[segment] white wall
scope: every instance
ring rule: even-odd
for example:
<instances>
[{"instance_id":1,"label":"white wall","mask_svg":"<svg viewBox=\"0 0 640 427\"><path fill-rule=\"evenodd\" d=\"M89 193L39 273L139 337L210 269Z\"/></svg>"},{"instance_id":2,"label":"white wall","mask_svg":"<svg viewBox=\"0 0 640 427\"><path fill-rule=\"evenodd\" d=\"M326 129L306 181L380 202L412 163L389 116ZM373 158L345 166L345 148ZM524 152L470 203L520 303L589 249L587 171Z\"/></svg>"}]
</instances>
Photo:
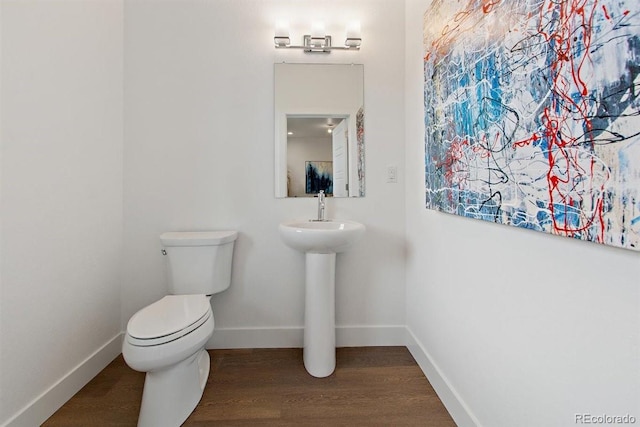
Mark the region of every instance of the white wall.
<instances>
[{"instance_id":1,"label":"white wall","mask_svg":"<svg viewBox=\"0 0 640 427\"><path fill-rule=\"evenodd\" d=\"M640 257L637 253L429 211L424 208L424 131L422 57L422 16L430 0L408 0L406 8L406 223L408 247L407 272L407 325L440 377L461 400L469 413L457 418L461 425L508 426L575 426L575 413L640 416Z\"/></svg>"},{"instance_id":2,"label":"white wall","mask_svg":"<svg viewBox=\"0 0 640 427\"><path fill-rule=\"evenodd\" d=\"M366 237L350 251L339 256L337 268L337 325L342 326L394 327L405 323L404 257L404 190L401 184L385 184L385 172L387 163L404 164L403 79L403 4L384 0L319 1L303 0L293 2L282 0L150 1L134 0L125 3L125 261L122 316L124 323L137 310L164 295L167 290L160 253L159 233L169 230L235 229L241 232L235 248L232 286L213 300L216 328L211 346L228 346L234 338L246 333L253 339L234 341L235 345L278 346L299 344L303 322L304 256L285 246L278 237L277 223L290 218L310 218L316 214L316 199L274 199L274 154L273 63L281 62L363 63L365 68L366 154L367 189L365 198L328 200L328 217L351 218L367 225ZM327 31L340 40L350 19L361 19L363 43L361 52L334 52L329 55L311 55L298 51L275 50L272 36L277 20L289 20L294 40L316 20L325 20Z\"/></svg>"},{"instance_id":3,"label":"white wall","mask_svg":"<svg viewBox=\"0 0 640 427\"><path fill-rule=\"evenodd\" d=\"M0 349L0 426L13 418L15 425L38 425L61 402L49 401L25 419L20 412L77 367L120 333L120 276L122 231L122 1L107 0L77 1L37 1L3 0L1 4L1 143L1 216ZM73 394L75 385L66 382L66 392Z\"/></svg>"}]
</instances>

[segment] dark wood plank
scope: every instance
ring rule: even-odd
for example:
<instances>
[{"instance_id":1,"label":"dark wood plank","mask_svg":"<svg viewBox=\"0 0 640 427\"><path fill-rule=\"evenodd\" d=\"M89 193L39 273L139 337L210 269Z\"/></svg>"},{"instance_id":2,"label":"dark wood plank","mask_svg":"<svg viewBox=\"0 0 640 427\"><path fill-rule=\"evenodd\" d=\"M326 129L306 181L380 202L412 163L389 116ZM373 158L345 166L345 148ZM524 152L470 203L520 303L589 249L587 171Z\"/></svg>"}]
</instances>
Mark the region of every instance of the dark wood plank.
<instances>
[{"instance_id":1,"label":"dark wood plank","mask_svg":"<svg viewBox=\"0 0 640 427\"><path fill-rule=\"evenodd\" d=\"M201 402L183 426L368 426L383 425L439 427L456 426L411 355L405 347L337 348L337 369L330 377L320 379L312 377L304 369L301 349L210 350L211 372ZM114 361L43 424L47 427L62 426L136 426L145 374L130 370L120 355Z\"/></svg>"},{"instance_id":2,"label":"dark wood plank","mask_svg":"<svg viewBox=\"0 0 640 427\"><path fill-rule=\"evenodd\" d=\"M145 374L133 370L128 367L120 355L94 378L42 425L49 426L79 427L92 426L96 427L111 426L136 426L140 406Z\"/></svg>"}]
</instances>

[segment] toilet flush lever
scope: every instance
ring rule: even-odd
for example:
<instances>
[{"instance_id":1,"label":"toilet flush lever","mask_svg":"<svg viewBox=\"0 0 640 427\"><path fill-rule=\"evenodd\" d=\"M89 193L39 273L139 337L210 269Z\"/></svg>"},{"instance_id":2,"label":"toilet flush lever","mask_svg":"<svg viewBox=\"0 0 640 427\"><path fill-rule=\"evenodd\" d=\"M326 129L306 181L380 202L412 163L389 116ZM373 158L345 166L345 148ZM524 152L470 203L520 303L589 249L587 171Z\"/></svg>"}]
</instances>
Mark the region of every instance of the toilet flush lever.
<instances>
[{"instance_id":1,"label":"toilet flush lever","mask_svg":"<svg viewBox=\"0 0 640 427\"><path fill-rule=\"evenodd\" d=\"M165 256L167 255L167 253L165 249L162 249L161 252L162 255Z\"/></svg>"}]
</instances>

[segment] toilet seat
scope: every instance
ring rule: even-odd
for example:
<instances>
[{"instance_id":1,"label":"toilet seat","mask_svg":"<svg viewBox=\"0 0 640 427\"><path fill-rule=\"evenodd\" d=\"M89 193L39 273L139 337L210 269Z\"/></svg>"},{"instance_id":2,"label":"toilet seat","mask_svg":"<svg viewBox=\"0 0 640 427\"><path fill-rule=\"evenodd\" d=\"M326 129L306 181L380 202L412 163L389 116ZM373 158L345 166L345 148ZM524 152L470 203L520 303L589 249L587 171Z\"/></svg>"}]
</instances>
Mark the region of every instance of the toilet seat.
<instances>
[{"instance_id":1,"label":"toilet seat","mask_svg":"<svg viewBox=\"0 0 640 427\"><path fill-rule=\"evenodd\" d=\"M140 347L156 346L174 341L192 332L204 324L213 315L208 297L204 295L169 295L138 311L129 321L127 327L127 341L132 345Z\"/></svg>"}]
</instances>

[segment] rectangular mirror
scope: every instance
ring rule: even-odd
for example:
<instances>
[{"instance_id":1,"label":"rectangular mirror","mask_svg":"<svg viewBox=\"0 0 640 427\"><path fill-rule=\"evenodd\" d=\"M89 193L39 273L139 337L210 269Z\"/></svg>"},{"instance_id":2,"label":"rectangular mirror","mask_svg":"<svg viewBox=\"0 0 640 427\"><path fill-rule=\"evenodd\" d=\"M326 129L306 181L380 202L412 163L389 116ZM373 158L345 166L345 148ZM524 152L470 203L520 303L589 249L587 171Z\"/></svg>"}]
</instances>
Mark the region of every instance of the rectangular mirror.
<instances>
[{"instance_id":1,"label":"rectangular mirror","mask_svg":"<svg viewBox=\"0 0 640 427\"><path fill-rule=\"evenodd\" d=\"M315 197L320 189L332 197L363 197L365 192L364 171L364 93L363 64L286 64L275 64L275 196L280 198L287 197Z\"/></svg>"}]
</instances>

